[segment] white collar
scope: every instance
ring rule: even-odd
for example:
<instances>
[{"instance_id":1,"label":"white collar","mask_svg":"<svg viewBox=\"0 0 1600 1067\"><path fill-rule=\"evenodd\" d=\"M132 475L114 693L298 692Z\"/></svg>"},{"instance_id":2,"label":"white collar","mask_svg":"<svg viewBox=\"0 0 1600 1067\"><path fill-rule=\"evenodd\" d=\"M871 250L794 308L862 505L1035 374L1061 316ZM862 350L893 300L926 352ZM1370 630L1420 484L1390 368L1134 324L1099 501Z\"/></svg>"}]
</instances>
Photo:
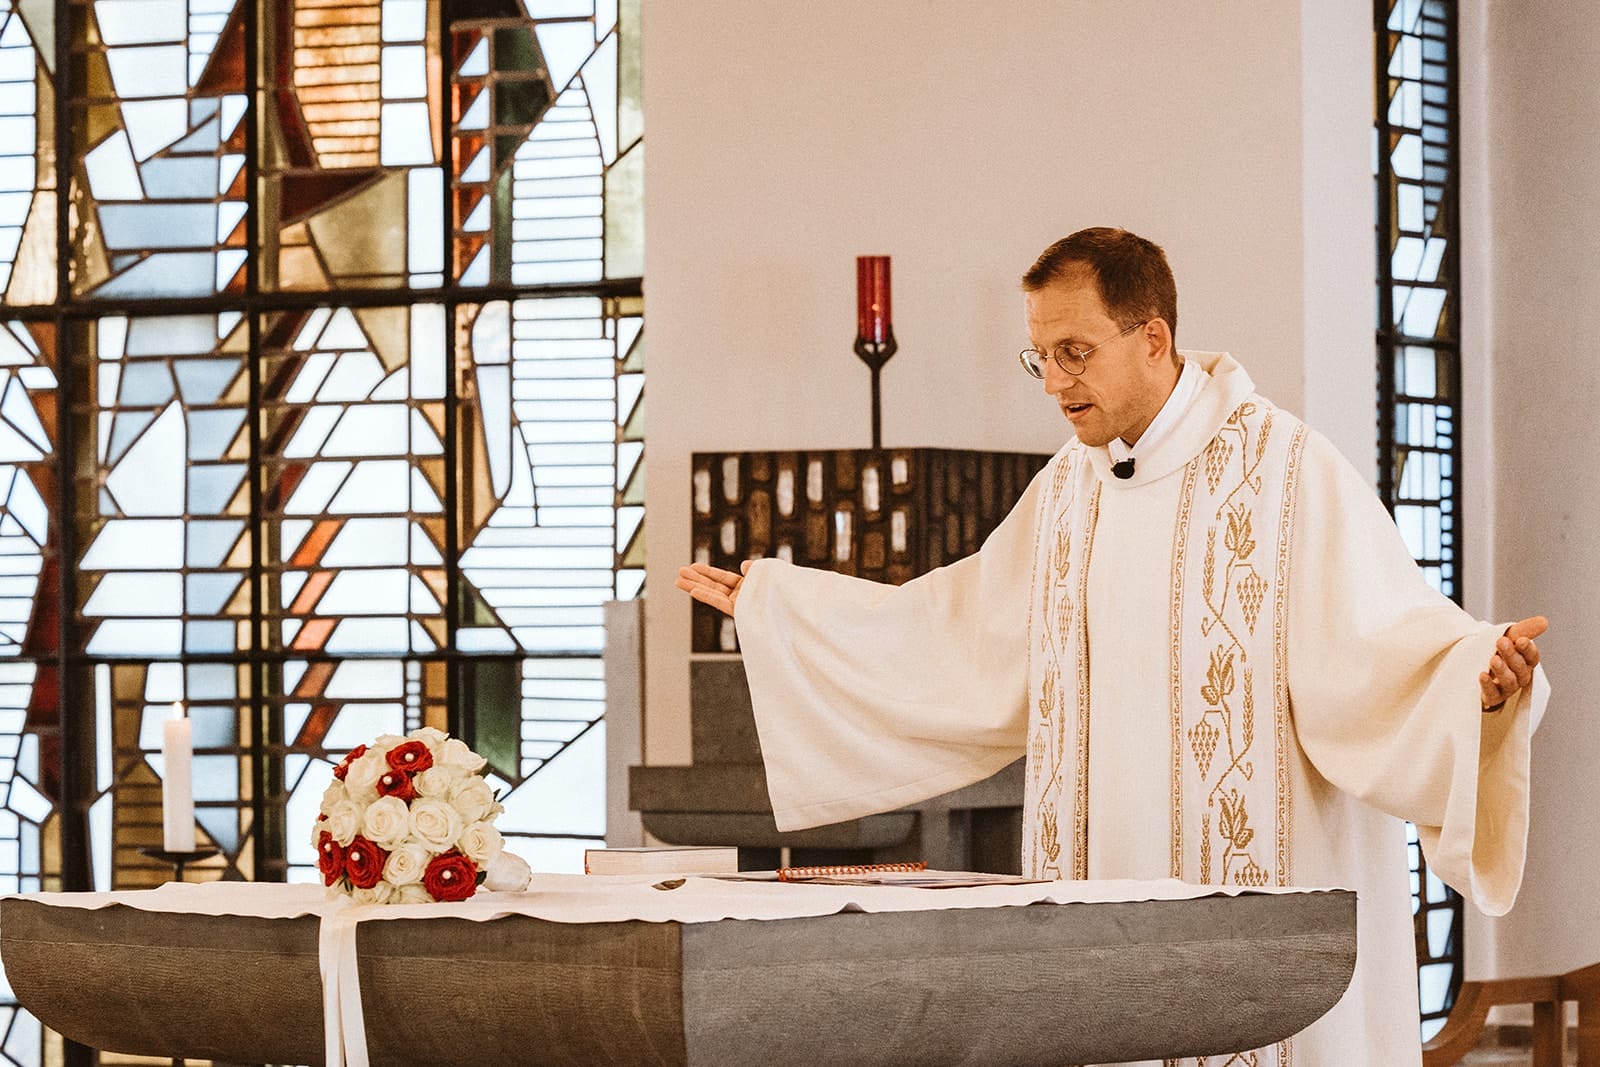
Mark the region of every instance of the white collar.
<instances>
[{"instance_id":1,"label":"white collar","mask_svg":"<svg viewBox=\"0 0 1600 1067\"><path fill-rule=\"evenodd\" d=\"M1121 461L1131 457L1135 447L1144 455L1152 451L1180 420L1210 376L1194 360L1185 359L1178 379L1171 393L1157 415L1139 438L1136 446L1127 445L1120 436L1113 439L1107 444L1107 450L1114 461Z\"/></svg>"}]
</instances>

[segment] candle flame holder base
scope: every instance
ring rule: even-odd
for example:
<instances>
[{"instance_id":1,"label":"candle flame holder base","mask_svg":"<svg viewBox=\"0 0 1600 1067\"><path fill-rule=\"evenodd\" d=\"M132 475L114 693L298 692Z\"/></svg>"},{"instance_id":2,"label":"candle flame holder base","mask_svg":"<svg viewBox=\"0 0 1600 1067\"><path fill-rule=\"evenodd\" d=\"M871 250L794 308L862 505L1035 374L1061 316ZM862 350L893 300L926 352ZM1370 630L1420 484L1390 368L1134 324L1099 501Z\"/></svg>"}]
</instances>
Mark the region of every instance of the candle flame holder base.
<instances>
[{"instance_id":1,"label":"candle flame holder base","mask_svg":"<svg viewBox=\"0 0 1600 1067\"><path fill-rule=\"evenodd\" d=\"M172 865L174 869L173 881L183 881L184 868L220 854L220 848L205 848L187 852L169 851L165 848L147 847L139 847L137 851L142 855Z\"/></svg>"},{"instance_id":2,"label":"candle flame holder base","mask_svg":"<svg viewBox=\"0 0 1600 1067\"><path fill-rule=\"evenodd\" d=\"M854 343L854 353L869 366L871 374L871 440L873 449L881 449L881 409L880 370L897 351L898 347L891 327L886 330L884 339L880 341L858 335Z\"/></svg>"}]
</instances>

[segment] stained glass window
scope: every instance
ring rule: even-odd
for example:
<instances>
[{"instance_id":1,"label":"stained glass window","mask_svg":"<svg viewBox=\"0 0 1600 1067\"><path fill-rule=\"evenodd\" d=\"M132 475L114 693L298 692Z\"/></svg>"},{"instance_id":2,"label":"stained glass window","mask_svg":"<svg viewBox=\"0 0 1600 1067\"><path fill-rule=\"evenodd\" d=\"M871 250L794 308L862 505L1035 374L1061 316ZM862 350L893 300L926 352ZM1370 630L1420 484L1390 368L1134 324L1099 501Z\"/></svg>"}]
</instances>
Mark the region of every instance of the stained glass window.
<instances>
[{"instance_id":1,"label":"stained glass window","mask_svg":"<svg viewBox=\"0 0 1600 1067\"><path fill-rule=\"evenodd\" d=\"M1377 301L1379 488L1412 554L1433 586L1459 602L1461 553L1456 524L1460 509L1460 436L1459 249L1457 244L1458 124L1455 85L1456 8L1450 0L1390 0L1378 6L1376 66L1378 112L1374 129L1378 254ZM1462 899L1428 871L1413 828L1410 845L1424 1040L1441 1028L1462 981Z\"/></svg>"},{"instance_id":2,"label":"stained glass window","mask_svg":"<svg viewBox=\"0 0 1600 1067\"><path fill-rule=\"evenodd\" d=\"M308 880L315 872L307 831L336 761L373 735L429 724L460 734L489 758L510 845L542 869L574 869L581 849L604 836L602 603L642 593L644 378L639 0L70 0L0 3L0 890L154 886L172 873L142 851L161 844L161 721L180 700L194 722L197 843L219 851L188 877ZM0 1062L41 1064L50 1038L0 988Z\"/></svg>"}]
</instances>

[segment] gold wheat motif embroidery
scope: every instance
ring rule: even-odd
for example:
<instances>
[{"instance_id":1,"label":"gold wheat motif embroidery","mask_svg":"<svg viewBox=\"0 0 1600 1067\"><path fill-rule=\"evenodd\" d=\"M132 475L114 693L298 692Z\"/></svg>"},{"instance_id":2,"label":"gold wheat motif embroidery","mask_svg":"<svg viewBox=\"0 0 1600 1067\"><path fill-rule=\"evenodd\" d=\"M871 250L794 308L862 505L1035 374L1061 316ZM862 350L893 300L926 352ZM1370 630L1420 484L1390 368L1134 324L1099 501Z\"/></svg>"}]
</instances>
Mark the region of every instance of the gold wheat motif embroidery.
<instances>
[{"instance_id":1,"label":"gold wheat motif embroidery","mask_svg":"<svg viewBox=\"0 0 1600 1067\"><path fill-rule=\"evenodd\" d=\"M1288 543L1303 429L1274 436L1275 409L1253 400L1240 405L1186 470L1174 533L1171 665L1174 818L1171 860L1173 875L1205 883L1255 887L1287 883L1289 849L1288 753L1293 742L1288 716L1286 600ZM1231 1055L1169 1061L1174 1065L1288 1067L1293 1045L1285 1043Z\"/></svg>"},{"instance_id":2,"label":"gold wheat motif embroidery","mask_svg":"<svg viewBox=\"0 0 1600 1067\"><path fill-rule=\"evenodd\" d=\"M1197 691L1199 715L1185 732L1206 810L1202 817L1201 867L1203 880L1254 886L1266 884L1274 875L1263 863L1250 809L1255 773L1255 665L1251 660L1254 634L1271 584L1259 568L1256 510L1263 485L1258 471L1266 455L1272 420L1270 409L1257 421L1255 404L1246 402L1233 412L1205 451L1203 461L1207 499L1197 509L1206 522L1205 552L1200 564L1199 635L1208 641L1206 667Z\"/></svg>"}]
</instances>

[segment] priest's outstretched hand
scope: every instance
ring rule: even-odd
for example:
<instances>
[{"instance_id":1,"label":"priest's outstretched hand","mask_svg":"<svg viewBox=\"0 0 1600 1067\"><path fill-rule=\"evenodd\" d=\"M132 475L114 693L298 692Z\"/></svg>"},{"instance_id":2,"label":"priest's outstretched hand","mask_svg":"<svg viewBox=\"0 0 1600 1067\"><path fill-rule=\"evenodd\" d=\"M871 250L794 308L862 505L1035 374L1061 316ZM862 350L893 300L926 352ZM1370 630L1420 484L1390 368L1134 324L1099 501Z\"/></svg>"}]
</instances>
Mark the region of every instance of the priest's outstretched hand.
<instances>
[{"instance_id":1,"label":"priest's outstretched hand","mask_svg":"<svg viewBox=\"0 0 1600 1067\"><path fill-rule=\"evenodd\" d=\"M1532 684L1533 672L1540 659L1535 639L1544 633L1548 626L1548 620L1540 615L1513 623L1497 641L1496 651L1492 656L1487 670L1479 675L1482 707L1488 712L1498 711L1511 696Z\"/></svg>"},{"instance_id":2,"label":"priest's outstretched hand","mask_svg":"<svg viewBox=\"0 0 1600 1067\"><path fill-rule=\"evenodd\" d=\"M693 598L709 605L730 616L734 615L734 607L740 585L753 561L747 560L741 566L739 574L700 563L696 563L680 568L675 585Z\"/></svg>"}]
</instances>

